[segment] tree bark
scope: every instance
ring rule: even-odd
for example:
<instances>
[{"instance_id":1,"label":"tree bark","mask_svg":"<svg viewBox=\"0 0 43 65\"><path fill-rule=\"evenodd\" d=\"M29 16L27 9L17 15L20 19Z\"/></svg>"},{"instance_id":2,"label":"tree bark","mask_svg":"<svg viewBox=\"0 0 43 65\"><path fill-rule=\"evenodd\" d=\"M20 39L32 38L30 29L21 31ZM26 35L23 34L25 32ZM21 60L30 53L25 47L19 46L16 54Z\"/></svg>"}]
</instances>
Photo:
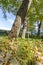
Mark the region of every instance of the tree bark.
<instances>
[{"instance_id":1,"label":"tree bark","mask_svg":"<svg viewBox=\"0 0 43 65\"><path fill-rule=\"evenodd\" d=\"M38 26L38 31L37 35L40 36L40 34L41 22L40 22Z\"/></svg>"},{"instance_id":2,"label":"tree bark","mask_svg":"<svg viewBox=\"0 0 43 65\"><path fill-rule=\"evenodd\" d=\"M26 32L27 28L27 21L24 21L23 28L22 34L22 38L25 39Z\"/></svg>"},{"instance_id":3,"label":"tree bark","mask_svg":"<svg viewBox=\"0 0 43 65\"><path fill-rule=\"evenodd\" d=\"M11 40L13 38L16 37L14 38L18 37L20 29L21 24L21 20L20 16L17 16L13 25L11 31L8 36Z\"/></svg>"},{"instance_id":4,"label":"tree bark","mask_svg":"<svg viewBox=\"0 0 43 65\"><path fill-rule=\"evenodd\" d=\"M18 37L20 30L21 23L24 22L27 12L28 8L29 9L31 2L30 1L32 0L23 0L23 2L18 12L17 11L17 15L13 25L11 31L8 36L9 36L10 39L16 37Z\"/></svg>"}]
</instances>

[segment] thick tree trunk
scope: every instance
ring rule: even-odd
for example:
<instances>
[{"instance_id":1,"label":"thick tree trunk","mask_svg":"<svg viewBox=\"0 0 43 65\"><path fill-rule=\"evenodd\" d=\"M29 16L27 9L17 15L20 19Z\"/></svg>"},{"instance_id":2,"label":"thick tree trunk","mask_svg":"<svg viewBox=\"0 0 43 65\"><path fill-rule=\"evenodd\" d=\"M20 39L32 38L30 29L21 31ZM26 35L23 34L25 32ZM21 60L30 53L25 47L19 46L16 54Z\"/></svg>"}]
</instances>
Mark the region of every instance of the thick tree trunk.
<instances>
[{"instance_id":1,"label":"thick tree trunk","mask_svg":"<svg viewBox=\"0 0 43 65\"><path fill-rule=\"evenodd\" d=\"M40 22L38 26L38 31L37 35L40 36L40 34L41 22Z\"/></svg>"},{"instance_id":2,"label":"thick tree trunk","mask_svg":"<svg viewBox=\"0 0 43 65\"><path fill-rule=\"evenodd\" d=\"M23 26L22 38L25 39L26 32L27 28L27 22L25 20Z\"/></svg>"},{"instance_id":3,"label":"thick tree trunk","mask_svg":"<svg viewBox=\"0 0 43 65\"><path fill-rule=\"evenodd\" d=\"M16 19L12 27L12 29L9 35L9 39L10 38L18 37L20 29L21 23L24 22L27 12L28 8L29 9L31 2L30 1L32 0L23 0L23 2L18 12L17 13Z\"/></svg>"},{"instance_id":4,"label":"thick tree trunk","mask_svg":"<svg viewBox=\"0 0 43 65\"><path fill-rule=\"evenodd\" d=\"M11 39L15 37L15 38L18 37L20 29L21 24L21 20L20 16L17 16L13 25L11 31L9 35L10 40Z\"/></svg>"}]
</instances>

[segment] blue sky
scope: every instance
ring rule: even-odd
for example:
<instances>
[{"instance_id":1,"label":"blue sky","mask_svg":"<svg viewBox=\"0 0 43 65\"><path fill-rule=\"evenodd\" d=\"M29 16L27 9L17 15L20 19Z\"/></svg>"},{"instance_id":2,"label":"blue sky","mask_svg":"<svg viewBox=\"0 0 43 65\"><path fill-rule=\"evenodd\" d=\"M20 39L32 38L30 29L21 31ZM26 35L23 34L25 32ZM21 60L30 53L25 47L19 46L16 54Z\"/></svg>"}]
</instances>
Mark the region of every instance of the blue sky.
<instances>
[{"instance_id":1,"label":"blue sky","mask_svg":"<svg viewBox=\"0 0 43 65\"><path fill-rule=\"evenodd\" d=\"M11 30L11 28L15 19L15 17L12 13L8 13L7 11L6 15L7 13L7 18L6 20L3 16L3 13L1 9L0 10L0 29L9 30Z\"/></svg>"}]
</instances>

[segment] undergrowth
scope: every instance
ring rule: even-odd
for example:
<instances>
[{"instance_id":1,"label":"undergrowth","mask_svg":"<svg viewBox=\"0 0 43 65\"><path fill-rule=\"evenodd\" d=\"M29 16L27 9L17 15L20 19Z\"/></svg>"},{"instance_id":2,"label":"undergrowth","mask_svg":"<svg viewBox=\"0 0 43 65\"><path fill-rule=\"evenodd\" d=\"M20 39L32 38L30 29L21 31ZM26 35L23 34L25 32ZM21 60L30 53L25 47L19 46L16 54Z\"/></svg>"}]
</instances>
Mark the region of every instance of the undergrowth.
<instances>
[{"instance_id":1,"label":"undergrowth","mask_svg":"<svg viewBox=\"0 0 43 65\"><path fill-rule=\"evenodd\" d=\"M42 39L34 39L30 38L26 39L28 38L25 39L19 38L15 40L15 38L11 43L13 48L14 46L14 49L11 49L11 45L8 43L10 43L8 38L7 37L3 37L0 41L0 52L1 50L5 52L6 52L10 50L12 50L12 56L16 57L16 58L20 63L22 65L35 65L35 59L36 61L35 56L37 53L38 52L42 53L41 54L42 57L43 55L43 43ZM7 40L7 44L6 42ZM12 43L13 43L13 44L12 45ZM38 60L39 62L39 59Z\"/></svg>"}]
</instances>

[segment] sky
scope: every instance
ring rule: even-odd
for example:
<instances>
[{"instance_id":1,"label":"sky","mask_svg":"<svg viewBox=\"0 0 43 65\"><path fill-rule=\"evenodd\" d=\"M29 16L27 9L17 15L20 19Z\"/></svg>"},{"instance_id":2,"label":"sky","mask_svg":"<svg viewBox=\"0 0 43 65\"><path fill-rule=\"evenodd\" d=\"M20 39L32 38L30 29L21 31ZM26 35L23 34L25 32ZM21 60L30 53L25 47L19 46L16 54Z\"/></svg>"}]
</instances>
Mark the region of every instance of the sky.
<instances>
[{"instance_id":1,"label":"sky","mask_svg":"<svg viewBox=\"0 0 43 65\"><path fill-rule=\"evenodd\" d=\"M7 11L6 15L7 13L7 19L5 19L3 15L3 12L0 8L0 29L3 30L11 30L13 24L15 19L15 17L12 13L8 13Z\"/></svg>"}]
</instances>

